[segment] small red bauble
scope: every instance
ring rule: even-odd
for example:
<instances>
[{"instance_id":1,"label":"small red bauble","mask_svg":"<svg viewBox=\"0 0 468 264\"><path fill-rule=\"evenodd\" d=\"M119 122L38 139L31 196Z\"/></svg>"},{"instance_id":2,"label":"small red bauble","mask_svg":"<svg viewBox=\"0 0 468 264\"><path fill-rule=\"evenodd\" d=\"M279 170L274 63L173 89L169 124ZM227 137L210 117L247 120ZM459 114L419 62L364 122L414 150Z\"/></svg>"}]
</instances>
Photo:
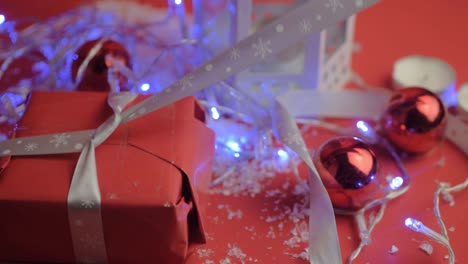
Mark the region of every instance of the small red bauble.
<instances>
[{"instance_id":1,"label":"small red bauble","mask_svg":"<svg viewBox=\"0 0 468 264\"><path fill-rule=\"evenodd\" d=\"M334 208L343 210L352 211L360 209L370 202L378 198L377 196L381 194L380 190L381 188L377 179L377 160L375 155L368 145L358 138L352 137L337 137L326 142L321 146L314 156L313 161L329 195Z\"/></svg>"},{"instance_id":2,"label":"small red bauble","mask_svg":"<svg viewBox=\"0 0 468 264\"><path fill-rule=\"evenodd\" d=\"M440 99L433 93L425 89L417 87L405 88L407 89L397 90L392 96L388 106L381 119L382 134L396 147L406 152L415 154L424 153L432 149L443 140L446 126L446 114L444 106Z\"/></svg>"},{"instance_id":3,"label":"small red bauble","mask_svg":"<svg viewBox=\"0 0 468 264\"><path fill-rule=\"evenodd\" d=\"M19 85L22 80L26 80L31 81L33 85L45 80L44 79L47 75L49 70L47 58L38 50L31 50L12 60L11 62L5 70L0 81L0 93L13 86ZM1 60L0 65L5 61Z\"/></svg>"},{"instance_id":4,"label":"small red bauble","mask_svg":"<svg viewBox=\"0 0 468 264\"><path fill-rule=\"evenodd\" d=\"M113 40L108 40L103 43L101 48L95 56L90 61L83 74L80 82L77 87L78 90L84 91L88 90L99 91L110 91L110 86L108 82L108 70L110 66L106 61L106 55L112 55L114 60L118 60L131 69L130 55L124 46ZM100 40L89 41L80 47L73 56L72 69L71 68L73 81L76 81L78 70L88 55L90 51ZM130 89L127 78L123 74L118 73L119 86L120 90L125 91Z\"/></svg>"}]
</instances>

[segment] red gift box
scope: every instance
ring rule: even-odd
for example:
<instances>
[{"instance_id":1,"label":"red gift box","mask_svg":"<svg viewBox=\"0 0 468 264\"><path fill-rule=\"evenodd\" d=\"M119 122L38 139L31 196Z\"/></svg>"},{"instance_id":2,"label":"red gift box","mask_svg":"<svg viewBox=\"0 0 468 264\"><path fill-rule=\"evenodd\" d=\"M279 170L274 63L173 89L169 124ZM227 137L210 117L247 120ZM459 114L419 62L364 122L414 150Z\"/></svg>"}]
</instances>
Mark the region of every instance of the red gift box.
<instances>
[{"instance_id":1,"label":"red gift box","mask_svg":"<svg viewBox=\"0 0 468 264\"><path fill-rule=\"evenodd\" d=\"M212 160L214 149L214 133L204 125L204 113L194 98L190 97L122 125L102 144L96 148L96 156L98 179L101 192L101 213L108 263L183 263L190 245L205 242L202 222L204 198L210 181ZM67 195L79 153L13 157L0 176L0 260L30 262L74 263L75 259L67 210ZM34 92L29 106L16 132L17 138L54 133L59 133L96 128L113 113L106 103L107 94L92 92ZM143 100L142 95L133 104Z\"/></svg>"}]
</instances>

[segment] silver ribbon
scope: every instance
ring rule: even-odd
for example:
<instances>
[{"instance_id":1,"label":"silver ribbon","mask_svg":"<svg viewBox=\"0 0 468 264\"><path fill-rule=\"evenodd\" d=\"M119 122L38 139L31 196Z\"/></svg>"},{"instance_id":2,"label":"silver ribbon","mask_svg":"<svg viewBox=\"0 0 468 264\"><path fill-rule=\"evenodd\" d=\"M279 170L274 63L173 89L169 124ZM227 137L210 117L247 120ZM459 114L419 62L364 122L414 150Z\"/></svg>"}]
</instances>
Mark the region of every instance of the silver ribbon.
<instances>
[{"instance_id":1,"label":"silver ribbon","mask_svg":"<svg viewBox=\"0 0 468 264\"><path fill-rule=\"evenodd\" d=\"M104 262L106 258L100 213L100 197L95 165L94 148L104 141L118 125L159 109L192 94L262 61L307 37L329 27L377 2L377 0L355 0L341 1L318 0L307 2L292 10L203 65L168 87L162 92L152 96L121 113L117 112L96 130L81 131L24 138L2 142L0 144L0 155L37 155L81 152L70 190L69 199L72 216L70 220L82 220L70 224L74 238L75 250L81 262ZM332 206L324 187L317 175L313 173L310 181L311 199L310 232L311 264L341 264L340 250ZM286 144L299 153L309 167L314 172L315 168L305 150L305 145L294 122L279 102L272 111L277 125L277 133ZM85 237L98 242L92 243L94 250L87 249L84 242L74 237L90 233L96 237ZM303 24L309 25L305 31ZM114 110L122 108L117 106Z\"/></svg>"},{"instance_id":2,"label":"silver ribbon","mask_svg":"<svg viewBox=\"0 0 468 264\"><path fill-rule=\"evenodd\" d=\"M293 117L288 112L284 106L277 100L272 109L273 128L277 136L290 148L297 153L300 158L304 161L310 170L309 177L310 204L309 227L309 242L310 262L314 264L317 263L342 263L341 254L332 203L327 194L326 190L312 161L309 154L300 132Z\"/></svg>"},{"instance_id":3,"label":"silver ribbon","mask_svg":"<svg viewBox=\"0 0 468 264\"><path fill-rule=\"evenodd\" d=\"M74 249L75 257L78 263L87 263L91 261L94 263L107 263L107 257L104 237L102 225L101 206L101 199L96 166L95 152L95 148L107 139L120 124L121 120L121 112L125 106L136 98L136 94L125 92L120 93L110 92L108 99L108 105L113 109L114 115L100 126L91 137L82 150L75 169L67 199L70 228Z\"/></svg>"}]
</instances>

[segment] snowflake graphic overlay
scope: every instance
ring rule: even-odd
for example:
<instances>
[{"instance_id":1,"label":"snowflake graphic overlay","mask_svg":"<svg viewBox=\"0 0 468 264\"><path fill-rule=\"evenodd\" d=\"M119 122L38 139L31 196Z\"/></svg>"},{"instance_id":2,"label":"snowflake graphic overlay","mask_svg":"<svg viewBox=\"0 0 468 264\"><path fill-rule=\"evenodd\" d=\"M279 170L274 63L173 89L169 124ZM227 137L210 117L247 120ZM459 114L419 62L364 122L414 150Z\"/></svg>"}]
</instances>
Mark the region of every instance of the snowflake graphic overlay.
<instances>
[{"instance_id":1,"label":"snowflake graphic overlay","mask_svg":"<svg viewBox=\"0 0 468 264\"><path fill-rule=\"evenodd\" d=\"M303 33L309 33L312 29L313 26L312 25L311 21L306 19L302 19L299 23L299 30Z\"/></svg>"},{"instance_id":2,"label":"snowflake graphic overlay","mask_svg":"<svg viewBox=\"0 0 468 264\"><path fill-rule=\"evenodd\" d=\"M269 54L273 52L270 46L271 46L271 41L269 40L263 41L263 39L262 38L258 38L257 42L252 44L252 46L254 50L254 56L257 57L261 57L263 60Z\"/></svg>"},{"instance_id":3,"label":"snowflake graphic overlay","mask_svg":"<svg viewBox=\"0 0 468 264\"><path fill-rule=\"evenodd\" d=\"M53 138L49 141L50 143L55 145L56 148L60 147L62 145L66 145L68 144L68 140L71 136L65 133L61 133L63 134L59 134L53 135Z\"/></svg>"},{"instance_id":4,"label":"snowflake graphic overlay","mask_svg":"<svg viewBox=\"0 0 468 264\"><path fill-rule=\"evenodd\" d=\"M326 3L326 7L329 8L331 8L334 14L336 12L337 8L344 8L343 4L340 1L342 0L328 0L328 3Z\"/></svg>"},{"instance_id":5,"label":"snowflake graphic overlay","mask_svg":"<svg viewBox=\"0 0 468 264\"><path fill-rule=\"evenodd\" d=\"M233 60L238 60L240 57L240 52L238 48L232 48L230 51L230 58Z\"/></svg>"},{"instance_id":6,"label":"snowflake graphic overlay","mask_svg":"<svg viewBox=\"0 0 468 264\"><path fill-rule=\"evenodd\" d=\"M38 144L36 143L29 143L25 145L24 150L27 152L31 152L37 149L38 148Z\"/></svg>"},{"instance_id":7,"label":"snowflake graphic overlay","mask_svg":"<svg viewBox=\"0 0 468 264\"><path fill-rule=\"evenodd\" d=\"M177 86L182 90L184 90L188 88L193 86L192 80L194 79L194 75L193 74L189 74L189 75L184 76L181 80L177 82Z\"/></svg>"}]
</instances>

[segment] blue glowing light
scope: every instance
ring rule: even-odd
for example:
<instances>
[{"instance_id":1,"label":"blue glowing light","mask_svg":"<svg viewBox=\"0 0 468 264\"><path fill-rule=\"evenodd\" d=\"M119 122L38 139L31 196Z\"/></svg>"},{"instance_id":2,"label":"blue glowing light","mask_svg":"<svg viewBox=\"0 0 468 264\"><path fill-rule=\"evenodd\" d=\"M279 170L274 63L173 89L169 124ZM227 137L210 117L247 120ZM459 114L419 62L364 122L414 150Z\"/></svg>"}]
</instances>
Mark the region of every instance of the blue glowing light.
<instances>
[{"instance_id":1,"label":"blue glowing light","mask_svg":"<svg viewBox=\"0 0 468 264\"><path fill-rule=\"evenodd\" d=\"M404 182L402 177L398 176L398 177L393 178L390 183L390 188L394 190L395 190L402 186L403 182Z\"/></svg>"},{"instance_id":2,"label":"blue glowing light","mask_svg":"<svg viewBox=\"0 0 468 264\"><path fill-rule=\"evenodd\" d=\"M359 120L356 124L356 126L360 131L364 132L368 132L369 130L369 128L367 124L365 123L367 122L365 122L361 120L360 122Z\"/></svg>"},{"instance_id":3,"label":"blue glowing light","mask_svg":"<svg viewBox=\"0 0 468 264\"><path fill-rule=\"evenodd\" d=\"M232 140L229 140L225 143L228 148L235 152L240 152L241 151L241 147L240 147L239 143ZM235 153L237 154L239 153Z\"/></svg>"},{"instance_id":4,"label":"blue glowing light","mask_svg":"<svg viewBox=\"0 0 468 264\"><path fill-rule=\"evenodd\" d=\"M6 21L6 17L2 14L0 14L0 26L2 24Z\"/></svg>"},{"instance_id":5,"label":"blue glowing light","mask_svg":"<svg viewBox=\"0 0 468 264\"><path fill-rule=\"evenodd\" d=\"M238 153L234 153L234 155L236 158L240 157L240 154Z\"/></svg>"},{"instance_id":6,"label":"blue glowing light","mask_svg":"<svg viewBox=\"0 0 468 264\"><path fill-rule=\"evenodd\" d=\"M218 120L220 117L220 115L218 111L215 107L211 107L210 109L211 113L213 119Z\"/></svg>"},{"instance_id":7,"label":"blue glowing light","mask_svg":"<svg viewBox=\"0 0 468 264\"><path fill-rule=\"evenodd\" d=\"M281 149L280 148L277 152L278 157L279 155L280 160L284 160L282 161L288 160L289 156L289 155L285 150Z\"/></svg>"},{"instance_id":8,"label":"blue glowing light","mask_svg":"<svg viewBox=\"0 0 468 264\"><path fill-rule=\"evenodd\" d=\"M174 2L177 6L178 5L182 4L182 0L174 0Z\"/></svg>"},{"instance_id":9,"label":"blue glowing light","mask_svg":"<svg viewBox=\"0 0 468 264\"><path fill-rule=\"evenodd\" d=\"M148 91L150 88L150 84L148 83L144 83L140 86L140 90L144 92Z\"/></svg>"},{"instance_id":10,"label":"blue glowing light","mask_svg":"<svg viewBox=\"0 0 468 264\"><path fill-rule=\"evenodd\" d=\"M413 219L411 218L406 218L405 222L405 226L409 227L413 225Z\"/></svg>"}]
</instances>

